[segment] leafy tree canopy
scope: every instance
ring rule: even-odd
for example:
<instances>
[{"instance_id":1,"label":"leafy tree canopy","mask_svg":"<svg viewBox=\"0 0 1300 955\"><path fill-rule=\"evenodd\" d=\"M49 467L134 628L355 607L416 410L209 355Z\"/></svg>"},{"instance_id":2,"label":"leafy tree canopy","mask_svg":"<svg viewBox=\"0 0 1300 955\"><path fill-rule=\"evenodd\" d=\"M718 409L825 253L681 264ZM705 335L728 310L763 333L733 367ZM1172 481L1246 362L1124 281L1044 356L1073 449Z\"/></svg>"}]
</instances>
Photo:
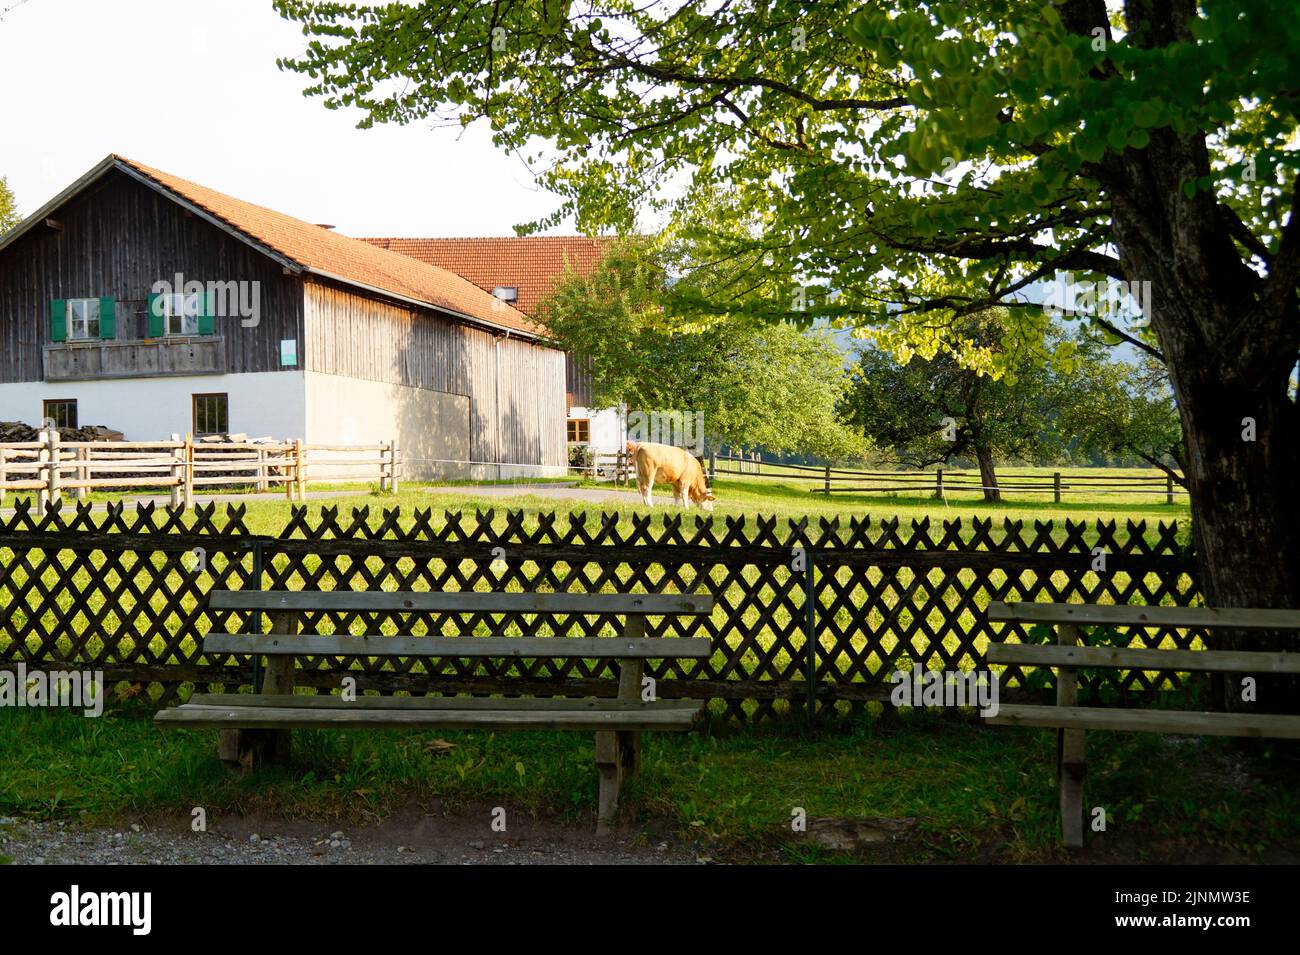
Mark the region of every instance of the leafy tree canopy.
<instances>
[{"instance_id":1,"label":"leafy tree canopy","mask_svg":"<svg viewBox=\"0 0 1300 955\"><path fill-rule=\"evenodd\" d=\"M4 177L0 177L0 234L2 234L15 226L22 220L18 211L16 200Z\"/></svg>"},{"instance_id":2,"label":"leafy tree canopy","mask_svg":"<svg viewBox=\"0 0 1300 955\"><path fill-rule=\"evenodd\" d=\"M600 266L585 278L572 273L538 310L555 341L579 360L590 362L598 403L607 407L622 403L635 410L701 412L708 437L735 446L761 446L776 453L791 451L835 458L856 456L864 444L837 420L837 408L848 382L842 349L826 334L801 330L789 324L760 322L744 318L684 321L670 310L669 284L679 291L701 277L675 281L667 265L669 253L659 244L644 240L616 242Z\"/></svg>"}]
</instances>

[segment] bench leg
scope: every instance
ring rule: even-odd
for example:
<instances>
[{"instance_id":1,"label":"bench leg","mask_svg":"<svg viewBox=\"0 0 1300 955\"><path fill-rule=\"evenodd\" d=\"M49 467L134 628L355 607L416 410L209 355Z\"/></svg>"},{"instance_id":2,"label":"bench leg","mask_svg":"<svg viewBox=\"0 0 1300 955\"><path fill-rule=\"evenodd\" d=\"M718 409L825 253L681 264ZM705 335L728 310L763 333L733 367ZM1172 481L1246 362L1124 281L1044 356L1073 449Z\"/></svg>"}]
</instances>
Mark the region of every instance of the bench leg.
<instances>
[{"instance_id":1,"label":"bench leg","mask_svg":"<svg viewBox=\"0 0 1300 955\"><path fill-rule=\"evenodd\" d=\"M598 803L597 836L607 835L617 813L619 796L623 776L621 758L620 733L603 731L596 733L596 762L599 784Z\"/></svg>"},{"instance_id":2,"label":"bench leg","mask_svg":"<svg viewBox=\"0 0 1300 955\"><path fill-rule=\"evenodd\" d=\"M1057 777L1062 828L1062 842L1068 848L1080 848L1083 844L1083 817L1082 794L1085 754L1085 732L1081 730L1058 730ZM1077 705L1078 694L1077 669L1070 667L1059 667L1056 682L1057 706L1070 707ZM1057 629L1057 644L1063 646L1077 646L1079 637L1077 624L1060 624Z\"/></svg>"},{"instance_id":3,"label":"bench leg","mask_svg":"<svg viewBox=\"0 0 1300 955\"><path fill-rule=\"evenodd\" d=\"M250 772L256 763L263 761L275 764L288 764L291 753L291 730L232 729L219 731L218 756L231 771ZM296 677L296 658L289 655L274 655L268 657L263 676L262 693L270 695L286 695L293 693ZM292 613L273 613L271 617L272 633L294 633L297 629L297 615Z\"/></svg>"},{"instance_id":4,"label":"bench leg","mask_svg":"<svg viewBox=\"0 0 1300 955\"><path fill-rule=\"evenodd\" d=\"M1058 738L1058 764L1057 768L1059 801L1062 824L1062 840L1065 847L1078 848L1083 846L1084 813L1082 802L1085 762L1084 758L1085 730L1060 730Z\"/></svg>"},{"instance_id":5,"label":"bench leg","mask_svg":"<svg viewBox=\"0 0 1300 955\"><path fill-rule=\"evenodd\" d=\"M287 764L291 754L291 731L256 729L227 729L219 731L218 755L223 764L232 771L244 773L251 771L257 763Z\"/></svg>"},{"instance_id":6,"label":"bench leg","mask_svg":"<svg viewBox=\"0 0 1300 955\"><path fill-rule=\"evenodd\" d=\"M640 764L640 733L635 731L602 731L596 733L596 759L599 781L597 836L607 834L617 814L620 790L624 779L636 772ZM644 664L640 658L620 661L617 699L635 700L640 698ZM645 626L644 616L628 617L624 631L625 638L643 638Z\"/></svg>"}]
</instances>

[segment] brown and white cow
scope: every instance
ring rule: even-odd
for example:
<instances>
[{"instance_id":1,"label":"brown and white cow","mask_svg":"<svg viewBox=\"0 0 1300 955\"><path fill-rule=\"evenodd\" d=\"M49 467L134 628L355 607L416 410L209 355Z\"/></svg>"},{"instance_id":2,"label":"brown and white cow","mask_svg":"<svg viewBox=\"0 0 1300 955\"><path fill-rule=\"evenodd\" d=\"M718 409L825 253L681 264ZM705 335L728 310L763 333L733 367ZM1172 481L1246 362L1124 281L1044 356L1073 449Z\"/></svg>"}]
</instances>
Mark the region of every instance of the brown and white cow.
<instances>
[{"instance_id":1,"label":"brown and white cow","mask_svg":"<svg viewBox=\"0 0 1300 955\"><path fill-rule=\"evenodd\" d=\"M714 509L715 496L707 485L703 471L698 460L684 449L662 444L629 441L626 448L636 463L638 489L646 506L653 506L651 491L655 483L671 484L675 490L674 503L680 506L688 506L692 501L708 512Z\"/></svg>"}]
</instances>

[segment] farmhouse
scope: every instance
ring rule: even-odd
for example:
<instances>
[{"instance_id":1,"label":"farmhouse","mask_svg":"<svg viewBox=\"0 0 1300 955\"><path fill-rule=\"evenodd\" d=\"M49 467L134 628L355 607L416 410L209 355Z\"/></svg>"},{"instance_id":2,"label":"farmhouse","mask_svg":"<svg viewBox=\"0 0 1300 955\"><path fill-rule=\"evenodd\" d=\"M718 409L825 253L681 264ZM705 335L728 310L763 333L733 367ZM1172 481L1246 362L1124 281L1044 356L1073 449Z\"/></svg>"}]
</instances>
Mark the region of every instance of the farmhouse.
<instances>
[{"instance_id":1,"label":"farmhouse","mask_svg":"<svg viewBox=\"0 0 1300 955\"><path fill-rule=\"evenodd\" d=\"M301 439L312 444L357 444L397 438L407 477L455 474L478 476L561 473L566 463L566 356L543 342L538 326L516 307L451 271L220 193L112 154L0 240L0 420L110 425L132 440L231 432Z\"/></svg>"},{"instance_id":2,"label":"farmhouse","mask_svg":"<svg viewBox=\"0 0 1300 955\"><path fill-rule=\"evenodd\" d=\"M611 239L574 236L532 236L528 237L448 238L368 238L364 241L453 272L509 303L527 316L537 318L537 308L567 274L590 275L608 250ZM626 416L619 409L592 407L593 385L589 368L568 356L566 375L567 438L570 445L585 445L608 453L620 450L627 440Z\"/></svg>"}]
</instances>

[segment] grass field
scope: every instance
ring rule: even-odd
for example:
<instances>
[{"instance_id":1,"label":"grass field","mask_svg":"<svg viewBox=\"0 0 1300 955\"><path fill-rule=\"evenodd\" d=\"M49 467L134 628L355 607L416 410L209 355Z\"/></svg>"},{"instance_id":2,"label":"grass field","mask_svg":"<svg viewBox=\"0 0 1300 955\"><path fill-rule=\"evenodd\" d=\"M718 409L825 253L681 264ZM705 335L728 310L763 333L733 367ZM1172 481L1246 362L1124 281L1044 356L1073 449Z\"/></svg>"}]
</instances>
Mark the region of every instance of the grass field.
<instances>
[{"instance_id":1,"label":"grass field","mask_svg":"<svg viewBox=\"0 0 1300 955\"><path fill-rule=\"evenodd\" d=\"M713 486L719 499L712 516L718 525L742 517L750 524L759 516L790 520L841 520L870 518L874 523L897 517L906 529L916 520L929 519L933 527L960 518L968 536L974 518L993 520L996 529L1009 519L1031 529L1035 521L1054 521L1057 538L1064 536L1064 522L1114 521L1122 529L1130 522L1146 522L1149 537L1159 523L1177 522L1182 540L1189 538L1189 508L1184 498L1169 506L1161 496L1129 493L1071 495L1058 504L1047 494L1012 492L1002 503L990 504L970 492L960 492L942 501L926 493L886 493L818 495L810 492L808 483L767 476L719 477ZM671 506L669 488L657 488L654 508L647 509L632 490L611 501L594 493L590 501L550 498L541 490L506 497L474 493L477 486L573 483L579 490L612 491L609 482L550 479L543 481L402 484L397 493L382 492L365 484L319 486L324 495L306 502L313 514L323 507L338 508L340 515L351 515L353 508L369 508L373 517L386 509L398 508L408 517L417 509L465 513L493 510L501 520L508 509L529 514L572 511L587 514L589 520L600 514L616 513L625 518L634 514L685 515L689 526L709 515L697 508L684 509ZM293 505L281 498L269 499L250 496L237 504L247 509L246 524L254 533L277 533ZM97 493L89 499L97 503L122 500L122 495ZM1042 476L1046 469L1011 469L1029 472Z\"/></svg>"}]
</instances>

